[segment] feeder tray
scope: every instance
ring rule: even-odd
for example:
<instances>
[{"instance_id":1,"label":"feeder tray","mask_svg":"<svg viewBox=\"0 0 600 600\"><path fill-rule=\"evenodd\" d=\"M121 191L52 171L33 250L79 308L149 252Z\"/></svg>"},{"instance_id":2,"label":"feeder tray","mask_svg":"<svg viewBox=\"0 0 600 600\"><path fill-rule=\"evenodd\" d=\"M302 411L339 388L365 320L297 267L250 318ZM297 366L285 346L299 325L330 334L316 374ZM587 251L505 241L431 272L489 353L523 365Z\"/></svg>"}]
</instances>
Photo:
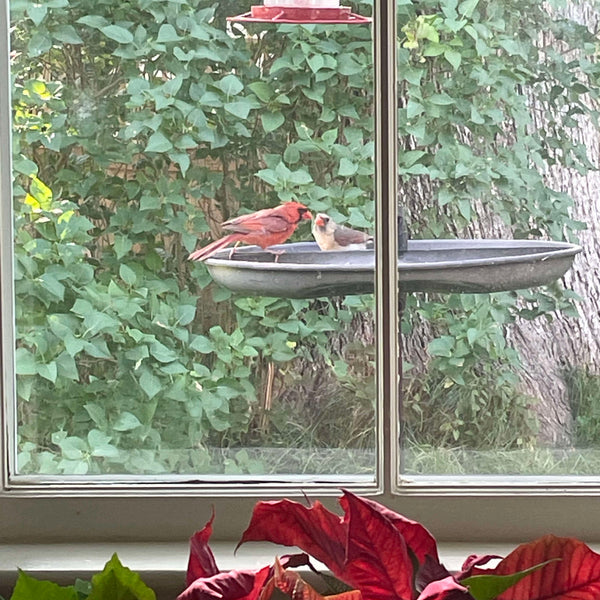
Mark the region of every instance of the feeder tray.
<instances>
[{"instance_id":1,"label":"feeder tray","mask_svg":"<svg viewBox=\"0 0 600 600\"><path fill-rule=\"evenodd\" d=\"M237 22L245 22L291 24L309 23L314 24L366 24L372 22L371 18L352 13L350 7L338 6L320 7L316 8L312 6L266 6L259 5L251 7L251 11L237 16L227 18L228 21Z\"/></svg>"},{"instance_id":2,"label":"feeder tray","mask_svg":"<svg viewBox=\"0 0 600 600\"><path fill-rule=\"evenodd\" d=\"M398 265L401 292L485 293L529 288L550 283L560 278L571 266L575 255L581 252L581 247L570 243L530 240L409 240L406 252L400 254ZM272 246L273 251L285 250L278 256L255 246L236 248L232 255L231 249L220 250L206 261L210 274L217 283L239 294L294 298L310 298L369 293L374 291L375 250L339 251L321 251L313 241Z\"/></svg>"}]
</instances>

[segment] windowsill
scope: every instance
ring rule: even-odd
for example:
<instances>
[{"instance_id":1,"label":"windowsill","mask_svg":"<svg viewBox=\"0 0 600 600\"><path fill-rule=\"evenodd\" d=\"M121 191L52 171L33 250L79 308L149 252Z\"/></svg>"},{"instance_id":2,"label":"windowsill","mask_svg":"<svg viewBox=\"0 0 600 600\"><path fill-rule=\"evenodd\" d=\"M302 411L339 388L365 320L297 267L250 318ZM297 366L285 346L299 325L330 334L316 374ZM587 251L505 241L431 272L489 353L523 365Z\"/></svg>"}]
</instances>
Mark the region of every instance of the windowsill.
<instances>
[{"instance_id":1,"label":"windowsill","mask_svg":"<svg viewBox=\"0 0 600 600\"><path fill-rule=\"evenodd\" d=\"M72 584L76 578L90 579L93 574L100 571L115 551L124 565L140 574L144 582L156 591L157 600L172 600L184 589L188 555L188 543L101 543L0 545L0 593L9 599L19 568L37 578L51 580L62 585ZM235 544L231 542L212 542L211 546L220 569L258 568L273 562L275 555L289 553L289 548L280 548L268 543L248 543L233 556ZM470 554L493 554L506 555L519 544L449 543L439 543L439 550L442 563L451 571L460 569L463 562Z\"/></svg>"}]
</instances>

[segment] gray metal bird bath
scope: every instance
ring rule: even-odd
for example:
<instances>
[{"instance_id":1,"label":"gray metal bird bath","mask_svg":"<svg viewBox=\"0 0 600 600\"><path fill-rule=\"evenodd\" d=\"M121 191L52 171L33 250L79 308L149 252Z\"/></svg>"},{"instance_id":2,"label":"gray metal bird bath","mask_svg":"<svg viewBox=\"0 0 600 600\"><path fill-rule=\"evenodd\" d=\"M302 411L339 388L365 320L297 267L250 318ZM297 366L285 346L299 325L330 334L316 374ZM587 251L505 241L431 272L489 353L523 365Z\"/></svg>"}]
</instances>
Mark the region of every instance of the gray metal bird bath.
<instances>
[{"instance_id":1,"label":"gray metal bird bath","mask_svg":"<svg viewBox=\"0 0 600 600\"><path fill-rule=\"evenodd\" d=\"M400 286L403 292L430 292L485 293L529 288L550 283L560 278L571 266L575 255L581 251L581 246L560 242L529 240L463 240L451 239L447 240L409 240L407 251L400 255L398 265ZM275 263L275 255L256 246L238 247L232 255L230 249L221 250L206 261L210 274L217 283L235 292L243 294L293 298L312 298L374 292L374 250L340 251L321 251L313 241L274 246L273 250L285 250Z\"/></svg>"}]
</instances>

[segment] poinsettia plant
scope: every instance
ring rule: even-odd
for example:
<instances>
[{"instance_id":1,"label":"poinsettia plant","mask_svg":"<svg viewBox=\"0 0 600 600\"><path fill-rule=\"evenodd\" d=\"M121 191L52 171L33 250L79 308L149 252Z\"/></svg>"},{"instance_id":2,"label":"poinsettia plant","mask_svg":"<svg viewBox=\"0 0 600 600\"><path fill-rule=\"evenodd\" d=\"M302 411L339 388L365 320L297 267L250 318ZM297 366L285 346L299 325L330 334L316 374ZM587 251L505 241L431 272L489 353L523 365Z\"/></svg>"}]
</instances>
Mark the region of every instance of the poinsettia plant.
<instances>
[{"instance_id":1,"label":"poinsettia plant","mask_svg":"<svg viewBox=\"0 0 600 600\"><path fill-rule=\"evenodd\" d=\"M276 558L274 564L253 570L219 571L209 544L214 515L203 528L192 536L186 588L177 600L269 600L276 588L296 600L321 600L325 597L340 600L597 600L600 596L600 556L579 540L548 535L530 543L521 545L491 568L484 567L499 556L468 556L459 573L450 573L440 562L435 539L425 527L394 512L374 501L344 491L339 501L344 514L339 516L317 501L308 506L289 500L257 502L250 523L238 545L253 541L269 541L280 545L297 547L304 552ZM293 567L306 566L314 570L310 557L326 566L336 578L326 577L327 591L318 591L302 579Z\"/></svg>"}]
</instances>

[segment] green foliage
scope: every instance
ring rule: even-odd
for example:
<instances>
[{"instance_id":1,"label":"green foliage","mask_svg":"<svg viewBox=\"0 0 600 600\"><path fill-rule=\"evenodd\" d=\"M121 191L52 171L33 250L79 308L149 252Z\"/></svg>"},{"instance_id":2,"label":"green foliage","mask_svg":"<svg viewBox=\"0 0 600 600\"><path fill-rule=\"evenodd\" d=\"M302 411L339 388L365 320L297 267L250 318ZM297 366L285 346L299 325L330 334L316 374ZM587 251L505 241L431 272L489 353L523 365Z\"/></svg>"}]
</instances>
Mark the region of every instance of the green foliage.
<instances>
[{"instance_id":1,"label":"green foliage","mask_svg":"<svg viewBox=\"0 0 600 600\"><path fill-rule=\"evenodd\" d=\"M596 447L600 441L600 375L592 373L588 368L573 368L565 371L565 381L574 421L574 445L579 448Z\"/></svg>"},{"instance_id":2,"label":"green foliage","mask_svg":"<svg viewBox=\"0 0 600 600\"><path fill-rule=\"evenodd\" d=\"M534 400L518 392L517 387L520 362L518 355L505 341L505 328L514 318L510 313L516 309L517 297L515 293L498 293L487 295L451 295L444 304L434 301L413 301L416 305L410 308L419 317L428 321L437 335L426 347L431 358L428 373L417 373L409 370L405 378L405 430L409 444L423 444L444 448L458 445L482 449L522 447L534 443L537 426L532 407Z\"/></svg>"},{"instance_id":3,"label":"green foliage","mask_svg":"<svg viewBox=\"0 0 600 600\"><path fill-rule=\"evenodd\" d=\"M60 586L53 582L36 579L20 571L10 600L37 600L41 598L48 600L156 600L156 594L143 583L139 574L122 565L115 553L106 564L103 570L93 576L91 582L79 580L73 585L67 586Z\"/></svg>"},{"instance_id":4,"label":"green foliage","mask_svg":"<svg viewBox=\"0 0 600 600\"><path fill-rule=\"evenodd\" d=\"M332 364L327 336L352 315L348 310L315 310L310 304L269 299L230 299L230 292L213 287L204 265L190 265L184 260L199 238L223 218L295 197L322 211L335 204L362 224L372 222L372 208L363 201L372 173L370 97L365 91L370 59L370 36L367 28L289 28L284 48L277 29L251 38L226 33L225 16L235 8L193 0L168 4L143 1L113 5L62 0L41 9L26 1L13 3L15 145L16 282L18 335L19 469L28 472L84 474L110 472L212 472L229 468L211 449L246 433L253 417L263 364L271 362L291 368L315 351Z\"/></svg>"},{"instance_id":5,"label":"green foliage","mask_svg":"<svg viewBox=\"0 0 600 600\"><path fill-rule=\"evenodd\" d=\"M374 219L371 31L366 26L248 26L248 36L224 18L244 9L238 2L132 0L118 5L87 0L15 1L11 3L13 24L13 73L19 470L52 474L259 471L266 467L239 453L231 461L212 449L235 443L265 443L252 434L268 366L274 364L299 397L309 388L318 407L321 394L359 396L361 409L352 424L360 447L365 443L365 414L374 390L369 340L351 340L355 314L369 312L372 299L305 301L236 297L213 285L205 266L185 262L188 252L214 235L221 220L294 198L353 227L371 228ZM586 99L597 95L594 39L583 26L552 16L533 0L487 3L427 0L400 3L400 172L406 185L419 178L431 185L436 196L422 206L410 195L411 231L417 236L463 235L475 216L476 203L501 217L516 237L573 235L581 226L569 217L570 199L544 185L543 170L557 163L583 172L591 166L583 149L570 135L578 114L589 114ZM411 314L431 321L437 337L430 345L431 375L423 393L432 406L455 390L475 389L467 400L450 400L452 417L441 440L508 445L507 423L497 430L498 414L528 415L528 402L513 391L518 358L505 341L505 326L518 315L532 318L562 307L572 311L571 299L558 288L529 293L525 310L514 295L412 300L404 327L409 330ZM316 430L285 413L295 397L281 396L282 410L273 412L277 443L317 443L344 444L335 427ZM328 386L310 386L302 369L312 362L327 373ZM540 30L552 32L572 54L539 45ZM544 127L534 127L530 98L535 97ZM533 424L514 434L523 441L532 437ZM310 237L307 228L300 228L295 239ZM338 337L358 346L339 347ZM472 419L487 415L474 430ZM479 436L489 426L490 438Z\"/></svg>"}]
</instances>

